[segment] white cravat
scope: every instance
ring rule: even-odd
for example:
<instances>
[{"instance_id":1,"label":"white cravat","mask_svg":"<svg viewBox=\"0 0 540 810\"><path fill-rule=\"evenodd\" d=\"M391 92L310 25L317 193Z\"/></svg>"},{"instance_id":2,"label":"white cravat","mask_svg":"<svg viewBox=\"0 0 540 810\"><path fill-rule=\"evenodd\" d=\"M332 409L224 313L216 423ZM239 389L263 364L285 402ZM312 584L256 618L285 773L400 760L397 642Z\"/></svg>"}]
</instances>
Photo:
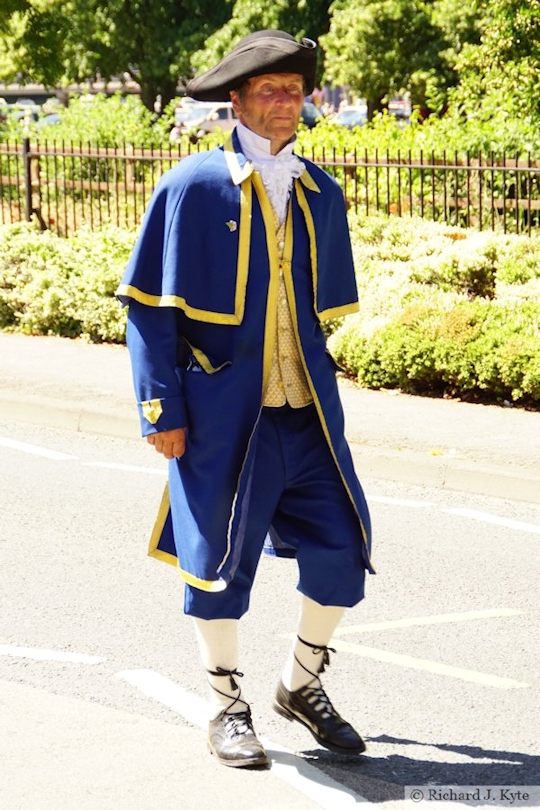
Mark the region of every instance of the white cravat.
<instances>
[{"instance_id":1,"label":"white cravat","mask_svg":"<svg viewBox=\"0 0 540 810\"><path fill-rule=\"evenodd\" d=\"M271 141L257 134L239 122L236 129L243 152L252 164L255 170L259 172L271 203L278 217L280 225L286 217L288 199L292 185L293 179L299 177L305 170L304 164L293 152L294 139L285 145L277 155L271 155Z\"/></svg>"}]
</instances>

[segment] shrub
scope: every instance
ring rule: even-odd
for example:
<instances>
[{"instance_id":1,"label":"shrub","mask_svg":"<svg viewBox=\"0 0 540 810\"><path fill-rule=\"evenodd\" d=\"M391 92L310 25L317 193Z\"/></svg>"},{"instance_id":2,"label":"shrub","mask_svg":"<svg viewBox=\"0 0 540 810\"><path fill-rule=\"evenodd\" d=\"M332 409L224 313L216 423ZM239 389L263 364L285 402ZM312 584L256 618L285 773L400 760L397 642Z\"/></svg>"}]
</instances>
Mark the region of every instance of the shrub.
<instances>
[{"instance_id":1,"label":"shrub","mask_svg":"<svg viewBox=\"0 0 540 810\"><path fill-rule=\"evenodd\" d=\"M361 311L325 324L329 348L340 365L363 386L374 388L399 388L410 393L480 398L490 401L509 400L532 407L540 407L540 238L481 234L412 218L359 217L351 214L350 223ZM126 316L115 298L115 291L135 238L135 233L106 226L96 232L81 230L67 239L25 224L0 227L0 328L32 334L53 334L96 341L124 342Z\"/></svg>"},{"instance_id":2,"label":"shrub","mask_svg":"<svg viewBox=\"0 0 540 810\"><path fill-rule=\"evenodd\" d=\"M66 337L84 337L91 341L123 342L125 332L125 314L113 295L134 241L134 234L110 227L104 228L99 234L81 231L71 238L61 238L48 231L41 232L29 224L0 227L0 328L31 334L59 335Z\"/></svg>"},{"instance_id":3,"label":"shrub","mask_svg":"<svg viewBox=\"0 0 540 810\"><path fill-rule=\"evenodd\" d=\"M118 93L108 98L103 92L90 96L77 96L71 98L67 107L60 110L60 123L41 128L38 124L33 125L32 132L33 137L42 139L106 146L121 146L125 144L134 144L138 147L148 145L153 141L152 132L153 116L138 98L132 95L123 96Z\"/></svg>"},{"instance_id":4,"label":"shrub","mask_svg":"<svg viewBox=\"0 0 540 810\"><path fill-rule=\"evenodd\" d=\"M366 218L350 216L360 302L360 314L346 317L329 339L329 346L338 363L362 385L369 387L396 387L408 392L484 398L494 400L511 399L526 405L540 404L540 270L535 258L539 256L540 239L477 233L412 219L398 221L382 217Z\"/></svg>"}]
</instances>

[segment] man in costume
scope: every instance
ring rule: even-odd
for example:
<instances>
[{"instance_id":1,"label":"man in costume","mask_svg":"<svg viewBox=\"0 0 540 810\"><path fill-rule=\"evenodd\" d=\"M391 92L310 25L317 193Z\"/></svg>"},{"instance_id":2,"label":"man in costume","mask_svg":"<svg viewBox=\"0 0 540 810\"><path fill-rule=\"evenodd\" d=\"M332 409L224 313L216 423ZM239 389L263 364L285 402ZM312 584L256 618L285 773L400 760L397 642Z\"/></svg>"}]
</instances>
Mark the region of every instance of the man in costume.
<instances>
[{"instance_id":1,"label":"man in costume","mask_svg":"<svg viewBox=\"0 0 540 810\"><path fill-rule=\"evenodd\" d=\"M248 609L250 592L263 546L277 556L297 558L301 604L297 636L284 667L273 703L278 714L303 724L321 745L336 752L358 754L366 748L360 736L332 705L319 678L329 660L329 641L345 611L363 599L365 571L373 572L369 558L370 526L368 510L345 437L334 362L326 349L322 321L356 311L358 302L344 200L336 181L318 167L294 154L293 147L304 98L314 90L317 46L308 38L299 42L286 32L265 30L247 36L218 65L189 82L188 94L200 101L231 101L240 123L223 146L185 158L160 180L146 213L141 232L117 294L129 310L127 337L143 435L169 462L169 479L150 546L150 554L178 566L185 583L185 612L193 617L202 660L208 676L213 714L209 724L209 748L221 763L232 766L267 766L268 758L254 731L249 704L241 697L237 624Z\"/></svg>"}]
</instances>

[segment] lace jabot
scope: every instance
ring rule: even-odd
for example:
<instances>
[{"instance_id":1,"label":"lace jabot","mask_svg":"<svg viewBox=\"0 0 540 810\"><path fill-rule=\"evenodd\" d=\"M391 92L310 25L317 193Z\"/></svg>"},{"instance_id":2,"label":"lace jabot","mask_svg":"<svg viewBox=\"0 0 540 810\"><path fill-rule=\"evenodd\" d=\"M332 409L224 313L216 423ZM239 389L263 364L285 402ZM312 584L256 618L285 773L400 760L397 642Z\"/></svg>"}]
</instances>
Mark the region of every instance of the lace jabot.
<instances>
[{"instance_id":1,"label":"lace jabot","mask_svg":"<svg viewBox=\"0 0 540 810\"><path fill-rule=\"evenodd\" d=\"M293 152L293 141L289 142L277 155L272 155L270 151L270 141L258 135L239 122L237 126L237 133L244 153L253 165L254 169L259 172L271 203L281 224L286 216L288 199L292 185L293 179L299 177L305 170L304 164Z\"/></svg>"}]
</instances>

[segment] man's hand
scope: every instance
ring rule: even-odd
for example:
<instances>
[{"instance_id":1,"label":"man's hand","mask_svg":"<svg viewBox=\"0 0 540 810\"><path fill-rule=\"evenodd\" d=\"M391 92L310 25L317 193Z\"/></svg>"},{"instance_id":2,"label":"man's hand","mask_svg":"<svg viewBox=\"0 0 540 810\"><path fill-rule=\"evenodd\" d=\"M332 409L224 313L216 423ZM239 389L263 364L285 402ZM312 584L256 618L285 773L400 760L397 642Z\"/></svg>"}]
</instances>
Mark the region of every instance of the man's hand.
<instances>
[{"instance_id":1,"label":"man's hand","mask_svg":"<svg viewBox=\"0 0 540 810\"><path fill-rule=\"evenodd\" d=\"M161 453L166 459L179 458L185 453L185 442L186 428L178 428L149 435L147 438L148 443L154 446L157 452Z\"/></svg>"}]
</instances>

